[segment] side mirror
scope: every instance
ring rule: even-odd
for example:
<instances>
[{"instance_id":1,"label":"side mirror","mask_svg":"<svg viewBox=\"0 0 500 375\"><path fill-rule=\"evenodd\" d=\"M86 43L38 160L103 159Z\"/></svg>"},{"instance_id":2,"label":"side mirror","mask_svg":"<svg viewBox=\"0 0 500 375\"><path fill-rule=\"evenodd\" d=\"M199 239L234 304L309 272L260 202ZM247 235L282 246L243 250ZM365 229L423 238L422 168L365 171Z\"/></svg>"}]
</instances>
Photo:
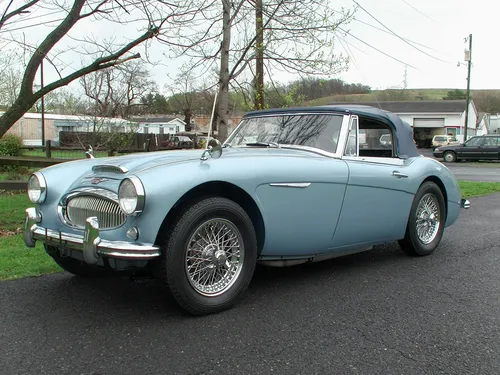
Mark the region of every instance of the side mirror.
<instances>
[{"instance_id":1,"label":"side mirror","mask_svg":"<svg viewBox=\"0 0 500 375\"><path fill-rule=\"evenodd\" d=\"M211 139L208 143L207 148L203 152L200 158L200 160L208 160L208 158L207 154L211 156L210 157L215 159L219 158L222 154L222 146L221 142L216 139Z\"/></svg>"}]
</instances>

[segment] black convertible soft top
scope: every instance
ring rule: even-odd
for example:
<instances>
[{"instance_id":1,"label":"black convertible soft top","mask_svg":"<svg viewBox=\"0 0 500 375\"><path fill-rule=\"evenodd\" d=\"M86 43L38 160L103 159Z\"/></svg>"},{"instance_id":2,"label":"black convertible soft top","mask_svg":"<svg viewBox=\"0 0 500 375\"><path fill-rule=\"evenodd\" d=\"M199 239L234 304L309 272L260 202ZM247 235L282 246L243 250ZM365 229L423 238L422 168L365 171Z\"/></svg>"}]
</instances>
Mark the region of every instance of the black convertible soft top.
<instances>
[{"instance_id":1,"label":"black convertible soft top","mask_svg":"<svg viewBox=\"0 0 500 375\"><path fill-rule=\"evenodd\" d=\"M354 104L350 105L332 105L309 107L282 108L254 111L246 113L243 118L255 117L265 115L295 113L305 113L310 112L351 114L370 118L384 123L391 127L394 133L395 150L398 157L402 158L415 157L420 155L415 145L413 138L413 134L411 126L394 113L374 107Z\"/></svg>"}]
</instances>

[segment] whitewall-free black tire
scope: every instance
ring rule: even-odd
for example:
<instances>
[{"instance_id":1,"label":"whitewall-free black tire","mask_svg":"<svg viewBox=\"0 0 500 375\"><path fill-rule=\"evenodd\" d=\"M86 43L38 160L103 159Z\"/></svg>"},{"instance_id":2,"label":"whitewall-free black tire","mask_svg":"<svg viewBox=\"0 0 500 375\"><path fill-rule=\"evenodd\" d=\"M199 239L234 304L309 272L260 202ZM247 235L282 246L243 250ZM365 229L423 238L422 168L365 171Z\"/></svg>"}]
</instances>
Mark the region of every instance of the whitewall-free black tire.
<instances>
[{"instance_id":1,"label":"whitewall-free black tire","mask_svg":"<svg viewBox=\"0 0 500 375\"><path fill-rule=\"evenodd\" d=\"M203 315L217 312L230 308L241 299L251 280L255 269L257 254L257 242L255 230L250 218L244 209L233 201L222 197L207 197L191 204L183 211L168 232L163 246L160 267L163 268L162 277L171 290L174 297L182 308L193 315Z\"/></svg>"}]
</instances>

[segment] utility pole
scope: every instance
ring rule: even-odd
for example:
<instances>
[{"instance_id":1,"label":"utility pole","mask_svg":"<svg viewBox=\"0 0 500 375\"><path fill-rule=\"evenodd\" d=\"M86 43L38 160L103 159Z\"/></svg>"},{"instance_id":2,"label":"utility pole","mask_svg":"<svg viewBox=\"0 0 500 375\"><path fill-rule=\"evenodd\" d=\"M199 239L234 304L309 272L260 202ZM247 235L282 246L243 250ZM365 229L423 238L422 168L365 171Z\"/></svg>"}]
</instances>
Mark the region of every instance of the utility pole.
<instances>
[{"instance_id":1,"label":"utility pole","mask_svg":"<svg viewBox=\"0 0 500 375\"><path fill-rule=\"evenodd\" d=\"M256 62L255 89L254 87L255 92L254 105L255 109L259 110L264 108L264 41L263 18L263 0L255 0L256 22Z\"/></svg>"},{"instance_id":2,"label":"utility pole","mask_svg":"<svg viewBox=\"0 0 500 375\"><path fill-rule=\"evenodd\" d=\"M465 59L468 63L468 68L467 87L466 102L465 121L464 138L464 142L467 141L468 124L469 116L470 94L470 78L472 61L471 57L472 55L472 34L470 34L468 38L469 44L469 49L465 51ZM467 38L466 37L465 42L467 42Z\"/></svg>"},{"instance_id":3,"label":"utility pole","mask_svg":"<svg viewBox=\"0 0 500 375\"><path fill-rule=\"evenodd\" d=\"M42 95L41 100L41 136L42 146L45 151L45 119L44 114L45 110L44 105L44 95ZM40 67L41 77L41 88L42 90L44 86L43 73L43 59L42 59Z\"/></svg>"}]
</instances>

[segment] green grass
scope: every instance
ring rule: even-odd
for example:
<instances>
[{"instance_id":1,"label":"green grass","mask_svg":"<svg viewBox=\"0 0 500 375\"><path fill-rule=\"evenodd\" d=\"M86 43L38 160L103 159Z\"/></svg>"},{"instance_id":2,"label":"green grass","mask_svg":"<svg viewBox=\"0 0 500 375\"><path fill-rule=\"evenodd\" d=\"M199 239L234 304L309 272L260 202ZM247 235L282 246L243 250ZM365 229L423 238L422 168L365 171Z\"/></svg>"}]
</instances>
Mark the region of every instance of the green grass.
<instances>
[{"instance_id":1,"label":"green grass","mask_svg":"<svg viewBox=\"0 0 500 375\"><path fill-rule=\"evenodd\" d=\"M22 228L24 220L24 212L26 208L32 206L25 192L21 194L17 193L15 194L4 194L0 195L0 229L14 231Z\"/></svg>"},{"instance_id":2,"label":"green grass","mask_svg":"<svg viewBox=\"0 0 500 375\"><path fill-rule=\"evenodd\" d=\"M486 182L464 181L458 181L461 192L463 198L476 197L490 194L500 192L500 182Z\"/></svg>"},{"instance_id":3,"label":"green grass","mask_svg":"<svg viewBox=\"0 0 500 375\"><path fill-rule=\"evenodd\" d=\"M44 250L42 244L38 243L35 248L27 248L24 243L23 239L21 235L0 237L0 280L9 280L32 276L37 276L59 272L63 271Z\"/></svg>"},{"instance_id":4,"label":"green grass","mask_svg":"<svg viewBox=\"0 0 500 375\"><path fill-rule=\"evenodd\" d=\"M36 248L32 249L26 247L23 240L22 231L24 220L24 212L26 208L32 206L26 194L4 194L0 195L0 280L6 280L52 273L62 271L61 269L44 250L42 244L37 244Z\"/></svg>"},{"instance_id":5,"label":"green grass","mask_svg":"<svg viewBox=\"0 0 500 375\"><path fill-rule=\"evenodd\" d=\"M32 205L29 201L25 193L21 194L4 194L0 195L0 280L7 280L53 273L63 271L44 251L42 244L38 243L35 249L28 249L23 242L22 231L24 220L24 210ZM463 198L474 197L493 193L500 192L500 183L486 182L458 181Z\"/></svg>"},{"instance_id":6,"label":"green grass","mask_svg":"<svg viewBox=\"0 0 500 375\"><path fill-rule=\"evenodd\" d=\"M312 100L307 100L302 104L306 106L326 105L335 102L366 102L387 101L410 100L441 100L447 96L448 91L455 90L450 88L427 89L406 89L404 93L404 97L397 93L394 92L398 91L400 93L404 90L374 90L369 93L363 94L334 95ZM500 90L471 90L472 97L474 98L474 94L485 91L489 91L498 94Z\"/></svg>"},{"instance_id":7,"label":"green grass","mask_svg":"<svg viewBox=\"0 0 500 375\"><path fill-rule=\"evenodd\" d=\"M86 158L85 151L81 150L55 150L51 152L51 158L62 159L82 159ZM39 157L46 157L45 151L41 150L29 150L23 149L20 156ZM107 157L108 153L105 151L95 151L94 154L95 157Z\"/></svg>"}]
</instances>

